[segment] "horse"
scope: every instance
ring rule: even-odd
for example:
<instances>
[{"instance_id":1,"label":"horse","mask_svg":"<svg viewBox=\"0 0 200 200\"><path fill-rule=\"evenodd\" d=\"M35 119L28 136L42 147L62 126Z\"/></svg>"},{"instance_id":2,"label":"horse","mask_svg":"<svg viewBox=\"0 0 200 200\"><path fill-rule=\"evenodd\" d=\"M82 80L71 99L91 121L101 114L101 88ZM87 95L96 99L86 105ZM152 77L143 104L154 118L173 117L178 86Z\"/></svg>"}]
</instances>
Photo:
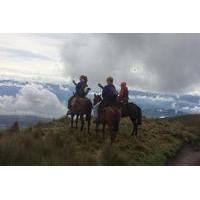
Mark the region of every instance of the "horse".
<instances>
[{"instance_id":1,"label":"horse","mask_svg":"<svg viewBox=\"0 0 200 200\"><path fill-rule=\"evenodd\" d=\"M138 125L141 125L142 123L142 111L140 107L133 103L126 103L128 104L119 105L121 112L121 116L122 118L127 117L129 117L131 119L133 126L132 133L131 131L131 136L133 136L137 137L138 133ZM102 101L101 95L97 95L95 94L94 96L93 105L95 105L100 102Z\"/></svg>"},{"instance_id":2,"label":"horse","mask_svg":"<svg viewBox=\"0 0 200 200\"><path fill-rule=\"evenodd\" d=\"M111 144L115 141L119 128L120 116L120 112L118 108L114 106L106 106L108 107L103 107L101 112L99 114L99 120L96 121L96 132L98 131L98 127L101 123L103 126L103 138L105 141L105 129L107 124L110 133L111 139ZM100 102L99 96L97 95L95 95L93 106L94 105L95 107L96 103Z\"/></svg>"},{"instance_id":3,"label":"horse","mask_svg":"<svg viewBox=\"0 0 200 200\"><path fill-rule=\"evenodd\" d=\"M86 114L86 120L88 123L87 131L89 135L90 131L91 117L92 108L92 104L91 100L87 99L88 98L83 98L76 96L71 100L71 108L70 112L71 118L71 128L73 128L74 116L76 116L76 128L78 128L78 119L80 116L81 123L81 127L80 131L83 131L84 125L84 117Z\"/></svg>"}]
</instances>

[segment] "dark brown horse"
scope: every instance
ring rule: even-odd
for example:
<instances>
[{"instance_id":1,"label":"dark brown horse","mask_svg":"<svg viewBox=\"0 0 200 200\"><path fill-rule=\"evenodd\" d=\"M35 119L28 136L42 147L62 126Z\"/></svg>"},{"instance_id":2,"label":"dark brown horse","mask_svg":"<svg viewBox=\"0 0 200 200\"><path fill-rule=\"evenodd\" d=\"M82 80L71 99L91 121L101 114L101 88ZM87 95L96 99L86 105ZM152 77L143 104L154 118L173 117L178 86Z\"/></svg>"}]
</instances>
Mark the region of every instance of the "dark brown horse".
<instances>
[{"instance_id":1,"label":"dark brown horse","mask_svg":"<svg viewBox=\"0 0 200 200\"><path fill-rule=\"evenodd\" d=\"M134 136L134 134L137 138L138 132L138 125L141 125L142 123L142 112L141 108L136 105L137 104L131 103L126 103L128 104L120 105L119 105L121 112L121 117L129 117L131 120L133 124L133 128L132 131L131 136ZM93 105L96 105L97 103L102 101L101 95L96 95L95 93L94 98Z\"/></svg>"},{"instance_id":2,"label":"dark brown horse","mask_svg":"<svg viewBox=\"0 0 200 200\"><path fill-rule=\"evenodd\" d=\"M103 138L105 141L105 129L107 125L111 138L111 142L112 144L115 140L119 129L120 116L120 112L118 108L114 106L108 106L103 108L99 114L99 120L96 121L96 132L98 131L98 127L101 123L103 126ZM94 101L94 105L96 105L95 101L96 103L100 102L99 95L95 95Z\"/></svg>"},{"instance_id":3,"label":"dark brown horse","mask_svg":"<svg viewBox=\"0 0 200 200\"><path fill-rule=\"evenodd\" d=\"M92 103L89 99L85 98L76 97L76 96L72 99L71 104L71 113L70 111L71 119L71 128L73 128L74 116L76 116L76 128L78 128L78 118L80 118L81 122L81 129L79 130L83 131L84 125L84 116L86 116L86 120L88 123L88 127L87 132L90 133L91 116L92 108Z\"/></svg>"}]
</instances>

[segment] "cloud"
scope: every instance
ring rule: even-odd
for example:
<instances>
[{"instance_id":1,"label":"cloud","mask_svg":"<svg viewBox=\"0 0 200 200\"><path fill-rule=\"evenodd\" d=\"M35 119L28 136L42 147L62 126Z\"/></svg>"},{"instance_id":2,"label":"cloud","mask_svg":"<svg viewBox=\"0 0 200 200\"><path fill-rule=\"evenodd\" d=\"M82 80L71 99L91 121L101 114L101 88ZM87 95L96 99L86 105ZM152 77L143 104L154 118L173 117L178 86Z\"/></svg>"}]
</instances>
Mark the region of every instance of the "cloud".
<instances>
[{"instance_id":1,"label":"cloud","mask_svg":"<svg viewBox=\"0 0 200 200\"><path fill-rule=\"evenodd\" d=\"M0 34L0 78L8 78L20 80L34 80L42 82L67 82L73 78L78 79L81 73L89 76L89 83L95 91L98 82L104 83L106 77L112 75L115 79L115 84L119 85L119 82L125 80L130 88L141 90L182 93L200 94L200 59L199 55L200 49L200 34L135 34Z\"/></svg>"},{"instance_id":2,"label":"cloud","mask_svg":"<svg viewBox=\"0 0 200 200\"><path fill-rule=\"evenodd\" d=\"M198 113L199 115L200 111L200 106L196 106L190 110L192 113Z\"/></svg>"},{"instance_id":3,"label":"cloud","mask_svg":"<svg viewBox=\"0 0 200 200\"><path fill-rule=\"evenodd\" d=\"M10 115L8 114L29 115L33 115L45 117L55 117L55 118L63 116L66 112L66 107L58 100L57 96L48 90L43 88L41 85L31 84L24 86L15 97L11 96L0 96L0 113Z\"/></svg>"},{"instance_id":4,"label":"cloud","mask_svg":"<svg viewBox=\"0 0 200 200\"><path fill-rule=\"evenodd\" d=\"M37 59L41 60L39 59L46 60L52 60L49 57L35 53L32 52L27 50L23 50L11 48L4 47L0 47L0 51L1 55L3 54L8 57L13 58L29 59Z\"/></svg>"},{"instance_id":5,"label":"cloud","mask_svg":"<svg viewBox=\"0 0 200 200\"><path fill-rule=\"evenodd\" d=\"M190 92L194 90L200 90L200 88L195 87L200 84L200 59L199 55L200 49L200 34L75 34L68 36L71 38L65 44L62 51L62 60L65 66L66 74L70 75L72 78L77 77L81 74L86 74L89 76L90 84L95 85L99 82L103 82L106 76L111 75L116 79L117 84L122 80L126 80L129 86L134 88L154 91L171 92Z\"/></svg>"},{"instance_id":6,"label":"cloud","mask_svg":"<svg viewBox=\"0 0 200 200\"><path fill-rule=\"evenodd\" d=\"M147 100L155 102L155 101L164 102L174 102L175 100L174 98L170 97L164 97L160 95L149 96L145 95L129 95L129 98L132 99L145 99L143 100L147 99Z\"/></svg>"},{"instance_id":7,"label":"cloud","mask_svg":"<svg viewBox=\"0 0 200 200\"><path fill-rule=\"evenodd\" d=\"M42 82L44 81L49 82L55 82L55 80L62 82L67 81L68 77L63 75L63 66L61 62L60 54L60 50L63 43L64 43L62 34L53 36L50 34L0 34L0 77L8 79L22 80L34 80Z\"/></svg>"}]
</instances>

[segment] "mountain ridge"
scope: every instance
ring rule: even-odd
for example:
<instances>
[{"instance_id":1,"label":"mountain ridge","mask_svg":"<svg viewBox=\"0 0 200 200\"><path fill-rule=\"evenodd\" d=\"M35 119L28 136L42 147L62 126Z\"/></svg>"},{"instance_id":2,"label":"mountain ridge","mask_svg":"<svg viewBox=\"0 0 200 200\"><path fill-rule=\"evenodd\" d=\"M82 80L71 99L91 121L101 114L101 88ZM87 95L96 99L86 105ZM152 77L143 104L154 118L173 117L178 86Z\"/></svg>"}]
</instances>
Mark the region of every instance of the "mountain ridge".
<instances>
[{"instance_id":1,"label":"mountain ridge","mask_svg":"<svg viewBox=\"0 0 200 200\"><path fill-rule=\"evenodd\" d=\"M129 94L130 98L130 101L135 103L141 107L145 116L148 117L160 118L161 117L170 117L187 114L198 113L200 112L200 96L196 95L182 94L183 95L173 94L166 94L155 92L142 91L134 90L130 90ZM66 106L67 100L73 93L74 87L69 84L64 84L44 83L34 82L7 80L0 80L0 114L2 114L1 109L7 101L5 97L11 97L16 98L16 97L24 87L33 85L37 87L41 87L51 94L56 96L55 97L60 104L59 106ZM60 117L63 116L65 111L61 108L59 112L62 112L58 114ZM93 99L93 92L89 94L89 98ZM6 114L16 114L14 109L11 113ZM16 106L16 112L20 108ZM20 111L17 113L22 113L26 111ZM43 111L45 112L49 109L47 108ZM35 103L33 103L33 110ZM12 101L16 101L13 98ZM46 113L45 116L49 116ZM37 114L38 111L34 112ZM29 100L30 102L33 98Z\"/></svg>"}]
</instances>

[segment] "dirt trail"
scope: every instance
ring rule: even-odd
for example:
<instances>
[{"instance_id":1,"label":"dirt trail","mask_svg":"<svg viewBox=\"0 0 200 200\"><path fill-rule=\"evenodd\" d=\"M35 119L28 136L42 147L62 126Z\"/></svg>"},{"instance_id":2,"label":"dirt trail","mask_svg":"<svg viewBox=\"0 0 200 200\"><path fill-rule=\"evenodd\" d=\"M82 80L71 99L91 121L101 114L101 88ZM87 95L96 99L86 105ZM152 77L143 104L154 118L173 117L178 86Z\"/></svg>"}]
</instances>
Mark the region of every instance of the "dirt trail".
<instances>
[{"instance_id":1,"label":"dirt trail","mask_svg":"<svg viewBox=\"0 0 200 200\"><path fill-rule=\"evenodd\" d=\"M193 150L195 149L191 147L193 146L187 145L185 146L184 146L178 154L172 159L167 162L167 165L170 166L200 166L200 151Z\"/></svg>"}]
</instances>

